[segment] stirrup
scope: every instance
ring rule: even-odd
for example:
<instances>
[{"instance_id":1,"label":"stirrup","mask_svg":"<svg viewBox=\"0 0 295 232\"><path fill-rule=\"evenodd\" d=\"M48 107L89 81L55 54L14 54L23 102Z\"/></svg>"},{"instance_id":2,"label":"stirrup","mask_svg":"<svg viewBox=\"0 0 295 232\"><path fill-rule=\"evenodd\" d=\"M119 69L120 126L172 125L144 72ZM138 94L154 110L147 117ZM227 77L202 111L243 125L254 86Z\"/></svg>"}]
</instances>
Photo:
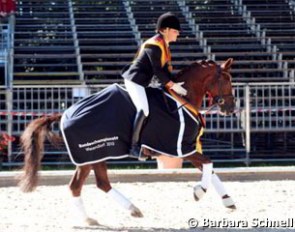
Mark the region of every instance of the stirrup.
<instances>
[{"instance_id":1,"label":"stirrup","mask_svg":"<svg viewBox=\"0 0 295 232\"><path fill-rule=\"evenodd\" d=\"M205 195L206 191L201 185L196 185L194 188L194 198L197 202L198 201Z\"/></svg>"},{"instance_id":2,"label":"stirrup","mask_svg":"<svg viewBox=\"0 0 295 232\"><path fill-rule=\"evenodd\" d=\"M130 149L129 154L130 157L138 159L140 161L146 161L147 157L143 156L141 156L141 148L137 145L134 146Z\"/></svg>"},{"instance_id":3,"label":"stirrup","mask_svg":"<svg viewBox=\"0 0 295 232\"><path fill-rule=\"evenodd\" d=\"M134 145L134 147L133 145L129 151L130 156L136 158L138 158L140 155L140 147L138 145Z\"/></svg>"},{"instance_id":4,"label":"stirrup","mask_svg":"<svg viewBox=\"0 0 295 232\"><path fill-rule=\"evenodd\" d=\"M223 204L226 208L235 209L236 209L235 203L231 197L230 196L222 199Z\"/></svg>"}]
</instances>

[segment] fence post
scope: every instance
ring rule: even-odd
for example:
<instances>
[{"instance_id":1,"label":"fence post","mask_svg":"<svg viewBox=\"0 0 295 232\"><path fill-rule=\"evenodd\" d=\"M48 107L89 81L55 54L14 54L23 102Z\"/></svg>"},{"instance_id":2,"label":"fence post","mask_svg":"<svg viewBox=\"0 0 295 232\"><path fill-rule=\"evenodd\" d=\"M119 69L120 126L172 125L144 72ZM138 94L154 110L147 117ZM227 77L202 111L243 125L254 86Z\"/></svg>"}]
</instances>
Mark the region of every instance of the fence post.
<instances>
[{"instance_id":1,"label":"fence post","mask_svg":"<svg viewBox=\"0 0 295 232\"><path fill-rule=\"evenodd\" d=\"M74 16L73 5L71 0L68 1L68 2L70 18L71 26L72 36L73 36L75 52L77 65L79 74L79 79L82 81L84 81L84 74L81 60L81 56L79 42L77 34L77 30Z\"/></svg>"},{"instance_id":2,"label":"fence post","mask_svg":"<svg viewBox=\"0 0 295 232\"><path fill-rule=\"evenodd\" d=\"M244 110L245 116L245 145L246 151L245 164L248 166L250 163L250 159L251 141L251 123L250 116L251 118L250 100L250 86L247 84L245 87L245 97L244 95L245 101L245 112Z\"/></svg>"},{"instance_id":3,"label":"fence post","mask_svg":"<svg viewBox=\"0 0 295 232\"><path fill-rule=\"evenodd\" d=\"M12 104L13 96L12 89L8 88L6 90L6 100L7 118L7 131L8 135L13 136L12 126L13 122L13 117L11 113L12 111ZM12 143L10 140L8 143L7 155L8 157L8 163L12 162Z\"/></svg>"},{"instance_id":4,"label":"fence post","mask_svg":"<svg viewBox=\"0 0 295 232\"><path fill-rule=\"evenodd\" d=\"M12 15L10 17L9 15L8 39L9 37L8 44L8 52L7 61L8 63L7 68L6 87L9 89L11 89L13 85L13 81L14 75L13 77L14 67L14 39L15 21L15 17L16 16Z\"/></svg>"}]
</instances>

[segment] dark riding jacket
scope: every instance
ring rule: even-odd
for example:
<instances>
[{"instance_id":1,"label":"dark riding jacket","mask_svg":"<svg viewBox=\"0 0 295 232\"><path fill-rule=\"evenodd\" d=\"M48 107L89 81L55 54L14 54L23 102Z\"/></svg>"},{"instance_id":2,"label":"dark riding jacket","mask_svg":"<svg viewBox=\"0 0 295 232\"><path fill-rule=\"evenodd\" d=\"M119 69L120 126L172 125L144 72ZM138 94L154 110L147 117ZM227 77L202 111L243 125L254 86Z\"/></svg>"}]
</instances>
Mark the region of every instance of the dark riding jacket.
<instances>
[{"instance_id":1,"label":"dark riding jacket","mask_svg":"<svg viewBox=\"0 0 295 232\"><path fill-rule=\"evenodd\" d=\"M163 36L157 33L155 36L149 39L144 43L141 46L133 62L122 70L122 74L123 78L130 80L144 87L148 86L154 76L159 80L161 84L166 85L170 81L172 77L171 73L172 69L171 62L171 54L169 49L164 40Z\"/></svg>"}]
</instances>

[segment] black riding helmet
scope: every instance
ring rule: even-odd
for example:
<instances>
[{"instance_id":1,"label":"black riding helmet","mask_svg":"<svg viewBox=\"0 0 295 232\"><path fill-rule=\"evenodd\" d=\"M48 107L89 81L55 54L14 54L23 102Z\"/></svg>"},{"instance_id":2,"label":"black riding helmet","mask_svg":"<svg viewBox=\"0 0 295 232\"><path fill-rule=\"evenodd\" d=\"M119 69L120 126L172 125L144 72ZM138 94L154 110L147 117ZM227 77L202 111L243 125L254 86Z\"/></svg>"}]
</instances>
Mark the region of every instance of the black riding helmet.
<instances>
[{"instance_id":1,"label":"black riding helmet","mask_svg":"<svg viewBox=\"0 0 295 232\"><path fill-rule=\"evenodd\" d=\"M180 31L181 29L179 20L173 13L169 12L163 14L158 18L156 27L156 31L158 31L165 28L170 28L175 29Z\"/></svg>"}]
</instances>

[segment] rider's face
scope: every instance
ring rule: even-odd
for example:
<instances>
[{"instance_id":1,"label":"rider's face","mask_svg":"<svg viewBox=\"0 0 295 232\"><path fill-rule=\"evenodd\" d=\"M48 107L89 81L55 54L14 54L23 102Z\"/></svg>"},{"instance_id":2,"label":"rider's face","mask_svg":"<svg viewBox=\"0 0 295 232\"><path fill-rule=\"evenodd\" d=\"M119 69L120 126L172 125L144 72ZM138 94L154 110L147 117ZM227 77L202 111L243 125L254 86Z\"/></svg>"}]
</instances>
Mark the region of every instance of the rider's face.
<instances>
[{"instance_id":1,"label":"rider's face","mask_svg":"<svg viewBox=\"0 0 295 232\"><path fill-rule=\"evenodd\" d=\"M179 30L174 29L170 28L166 28L163 32L163 33L165 36L165 38L168 43L173 42L175 42L180 33Z\"/></svg>"}]
</instances>

